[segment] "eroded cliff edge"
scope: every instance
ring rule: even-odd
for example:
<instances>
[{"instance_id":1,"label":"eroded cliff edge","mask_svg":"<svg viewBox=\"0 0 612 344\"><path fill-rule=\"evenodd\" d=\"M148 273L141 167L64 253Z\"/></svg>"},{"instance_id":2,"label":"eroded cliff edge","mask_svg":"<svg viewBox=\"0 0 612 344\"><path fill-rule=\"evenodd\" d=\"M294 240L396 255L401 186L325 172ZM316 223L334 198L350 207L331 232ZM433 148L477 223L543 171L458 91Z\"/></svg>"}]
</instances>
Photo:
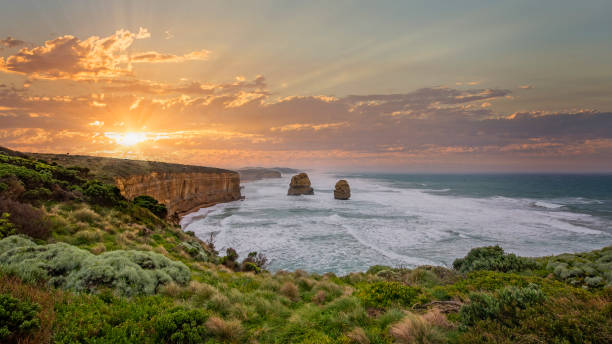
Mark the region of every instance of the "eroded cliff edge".
<instances>
[{"instance_id":1,"label":"eroded cliff edge","mask_svg":"<svg viewBox=\"0 0 612 344\"><path fill-rule=\"evenodd\" d=\"M168 172L154 172L144 175L136 175L115 178L115 183L125 197L131 199L140 195L148 195L165 204L170 215L176 214L180 216L203 207L210 206L218 203L234 201L241 198L240 189L240 179L237 172L228 171L226 172L213 172L209 173L191 172L178 173Z\"/></svg>"},{"instance_id":2,"label":"eroded cliff edge","mask_svg":"<svg viewBox=\"0 0 612 344\"><path fill-rule=\"evenodd\" d=\"M113 182L119 189L124 197L130 199L142 195L147 195L166 205L169 216L177 215L181 216L200 208L220 203L233 201L241 199L239 173L229 170L199 166L166 163L150 161L134 160L78 155L50 154L31 154L36 157L67 166L81 166L89 168L96 177L108 182Z\"/></svg>"}]
</instances>

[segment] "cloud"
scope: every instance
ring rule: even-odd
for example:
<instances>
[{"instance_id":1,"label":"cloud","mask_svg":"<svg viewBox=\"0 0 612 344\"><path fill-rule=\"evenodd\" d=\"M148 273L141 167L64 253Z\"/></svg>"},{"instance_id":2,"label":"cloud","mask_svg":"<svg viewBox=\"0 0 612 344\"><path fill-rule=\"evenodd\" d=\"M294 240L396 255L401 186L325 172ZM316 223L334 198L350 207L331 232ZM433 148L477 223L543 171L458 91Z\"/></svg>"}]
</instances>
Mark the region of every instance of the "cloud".
<instances>
[{"instance_id":1,"label":"cloud","mask_svg":"<svg viewBox=\"0 0 612 344\"><path fill-rule=\"evenodd\" d=\"M268 93L266 90L267 86L265 78L260 75L251 81L240 78L233 82L213 84L214 83L204 83L196 81L189 81L176 84L163 83L146 80L139 80L134 78L128 79L119 79L109 80L106 86L102 90L109 92L135 93L161 95L179 95L222 96L226 96L243 92L257 93L267 95Z\"/></svg>"},{"instance_id":2,"label":"cloud","mask_svg":"<svg viewBox=\"0 0 612 344\"><path fill-rule=\"evenodd\" d=\"M107 37L92 36L84 40L78 38L71 35L66 35L47 41L41 46L30 48L23 48L17 53L6 58L0 58L0 71L8 73L14 73L26 75L32 79L47 79L94 80L118 78L133 75L132 63L182 62L193 60L205 60L209 53L207 50L194 51L184 55L164 54L156 52L136 53L130 55L127 51L135 40L149 38L150 34L148 30L141 27L137 33L122 29Z\"/></svg>"},{"instance_id":3,"label":"cloud","mask_svg":"<svg viewBox=\"0 0 612 344\"><path fill-rule=\"evenodd\" d=\"M512 92L502 89L456 89L444 87L424 88L404 93L337 96L296 96L276 98L268 90L265 77L259 76L250 80L241 77L224 83L212 83L184 80L176 84L142 80L128 77L96 84L100 88L91 93L53 96L38 93L31 89L0 88L0 113L11 114L0 116L0 145L33 151L52 149L57 152L92 153L117 156L137 152L137 158L226 166L276 162L299 167L320 164L339 168L343 166L410 167L426 166L439 171L487 167L493 170L536 168L543 170L554 168L565 169L587 168L612 169L612 145L612 113L583 109L558 112L525 111L506 116L495 111L494 100L507 97ZM131 147L125 143L138 142Z\"/></svg>"},{"instance_id":4,"label":"cloud","mask_svg":"<svg viewBox=\"0 0 612 344\"><path fill-rule=\"evenodd\" d=\"M126 30L118 30L112 35L105 37L92 36L83 41L71 35L67 35L46 41L44 45L32 48L23 48L17 54L10 56L5 59L0 58L0 71L24 74L32 78L47 79L71 79L76 80L106 78L115 77L130 74L131 69L127 64L129 60L126 51L136 39L150 38L150 34L145 28L141 28L136 34Z\"/></svg>"},{"instance_id":5,"label":"cloud","mask_svg":"<svg viewBox=\"0 0 612 344\"><path fill-rule=\"evenodd\" d=\"M15 39L9 36L7 36L7 38L0 40L0 50L2 47L11 48L17 47L23 45L27 44L26 43L26 42L21 40Z\"/></svg>"},{"instance_id":6,"label":"cloud","mask_svg":"<svg viewBox=\"0 0 612 344\"><path fill-rule=\"evenodd\" d=\"M173 63L189 61L198 60L206 60L210 52L207 50L199 50L201 51L196 51L183 55L165 54L153 51L149 52L141 53L131 56L130 61L134 63Z\"/></svg>"},{"instance_id":7,"label":"cloud","mask_svg":"<svg viewBox=\"0 0 612 344\"><path fill-rule=\"evenodd\" d=\"M324 129L331 129L349 125L349 122L337 122L335 123L309 124L305 123L290 124L279 127L274 127L269 129L272 131L278 131L282 132L291 131L295 131L308 130L308 129L316 131Z\"/></svg>"},{"instance_id":8,"label":"cloud","mask_svg":"<svg viewBox=\"0 0 612 344\"><path fill-rule=\"evenodd\" d=\"M533 89L534 87L534 86L526 84L525 85L521 85L517 87L520 89Z\"/></svg>"}]
</instances>

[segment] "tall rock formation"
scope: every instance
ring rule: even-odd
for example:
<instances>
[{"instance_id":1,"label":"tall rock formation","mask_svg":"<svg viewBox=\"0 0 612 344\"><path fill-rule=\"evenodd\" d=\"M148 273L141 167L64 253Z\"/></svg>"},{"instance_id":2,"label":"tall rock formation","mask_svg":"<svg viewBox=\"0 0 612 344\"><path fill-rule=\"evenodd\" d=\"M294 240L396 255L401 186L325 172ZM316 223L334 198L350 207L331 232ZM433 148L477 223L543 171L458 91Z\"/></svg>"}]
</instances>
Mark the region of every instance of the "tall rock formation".
<instances>
[{"instance_id":1,"label":"tall rock formation","mask_svg":"<svg viewBox=\"0 0 612 344\"><path fill-rule=\"evenodd\" d=\"M343 200L347 200L349 199L351 194L350 192L350 188L348 182L345 180L339 180L335 185L334 194L334 198L336 199Z\"/></svg>"},{"instance_id":2,"label":"tall rock formation","mask_svg":"<svg viewBox=\"0 0 612 344\"><path fill-rule=\"evenodd\" d=\"M203 207L209 206L219 203L232 201L241 199L239 174L232 171L222 172L153 172L146 174L115 178L115 182L124 197L131 199L140 195L149 195L167 206L169 216L180 216Z\"/></svg>"},{"instance_id":3,"label":"tall rock formation","mask_svg":"<svg viewBox=\"0 0 612 344\"><path fill-rule=\"evenodd\" d=\"M315 190L311 187L311 183L307 174L305 173L300 173L293 176L290 183L290 186L288 191L288 195L313 195Z\"/></svg>"}]
</instances>

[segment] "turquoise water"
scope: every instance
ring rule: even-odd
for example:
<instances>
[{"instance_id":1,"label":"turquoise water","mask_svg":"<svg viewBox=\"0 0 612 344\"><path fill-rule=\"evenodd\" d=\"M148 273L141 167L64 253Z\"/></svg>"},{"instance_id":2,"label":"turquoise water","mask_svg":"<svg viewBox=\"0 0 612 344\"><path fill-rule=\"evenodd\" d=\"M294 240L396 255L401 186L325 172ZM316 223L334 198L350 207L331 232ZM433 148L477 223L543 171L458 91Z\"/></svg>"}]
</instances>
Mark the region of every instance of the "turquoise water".
<instances>
[{"instance_id":1,"label":"turquoise water","mask_svg":"<svg viewBox=\"0 0 612 344\"><path fill-rule=\"evenodd\" d=\"M183 224L184 230L193 230L199 237L206 238L213 233L218 248L234 247L243 257L250 251L261 251L271 259L270 269L303 269L314 272L344 273L364 270L375 264L410 266L423 264L450 265L455 258L463 256L473 247L498 244L508 251L527 256L538 256L595 249L612 244L612 175L461 175L355 174L309 173L315 192L314 196L286 196L290 176L244 184L245 200L203 209L185 218ZM334 200L332 190L338 178L348 179L353 194L349 201Z\"/></svg>"}]
</instances>

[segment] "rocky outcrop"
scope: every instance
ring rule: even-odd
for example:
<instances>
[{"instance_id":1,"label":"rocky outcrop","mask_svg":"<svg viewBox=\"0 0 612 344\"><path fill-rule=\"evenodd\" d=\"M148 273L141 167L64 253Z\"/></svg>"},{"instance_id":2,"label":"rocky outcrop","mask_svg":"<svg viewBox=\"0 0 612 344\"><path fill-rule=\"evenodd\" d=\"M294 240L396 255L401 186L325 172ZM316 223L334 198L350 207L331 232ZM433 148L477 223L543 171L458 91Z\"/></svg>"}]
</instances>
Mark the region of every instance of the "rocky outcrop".
<instances>
[{"instance_id":1,"label":"rocky outcrop","mask_svg":"<svg viewBox=\"0 0 612 344\"><path fill-rule=\"evenodd\" d=\"M345 180L339 180L335 185L334 194L334 198L336 199L343 200L347 200L351 197L350 188L348 182Z\"/></svg>"},{"instance_id":2,"label":"rocky outcrop","mask_svg":"<svg viewBox=\"0 0 612 344\"><path fill-rule=\"evenodd\" d=\"M307 174L305 173L300 173L293 176L290 183L290 186L288 191L288 195L313 195L315 190L311 187L311 183Z\"/></svg>"},{"instance_id":3,"label":"rocky outcrop","mask_svg":"<svg viewBox=\"0 0 612 344\"><path fill-rule=\"evenodd\" d=\"M282 176L281 172L273 169L256 167L254 168L246 168L238 170L240 177L241 182L245 182L254 181L273 178L281 178Z\"/></svg>"},{"instance_id":4,"label":"rocky outcrop","mask_svg":"<svg viewBox=\"0 0 612 344\"><path fill-rule=\"evenodd\" d=\"M238 173L231 171L221 170L217 172L153 172L146 174L115 178L115 182L124 197L130 199L142 195L147 195L166 205L169 216L180 216L203 207L209 206L219 203L232 201L241 199L240 188L240 178Z\"/></svg>"}]
</instances>

